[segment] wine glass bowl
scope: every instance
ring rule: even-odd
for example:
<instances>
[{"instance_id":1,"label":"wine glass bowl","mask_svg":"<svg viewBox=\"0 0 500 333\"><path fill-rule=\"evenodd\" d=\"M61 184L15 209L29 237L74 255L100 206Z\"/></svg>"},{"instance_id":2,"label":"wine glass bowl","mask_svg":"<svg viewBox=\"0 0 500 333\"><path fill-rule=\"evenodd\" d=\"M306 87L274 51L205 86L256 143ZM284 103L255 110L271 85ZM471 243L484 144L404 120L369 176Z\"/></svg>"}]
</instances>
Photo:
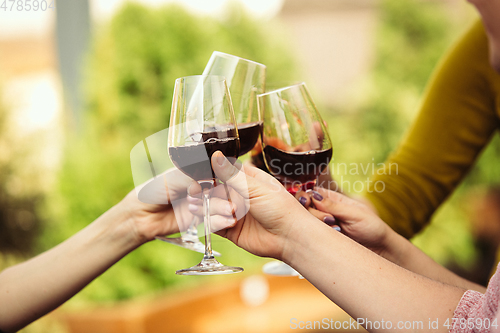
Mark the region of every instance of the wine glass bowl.
<instances>
[{"instance_id":1,"label":"wine glass bowl","mask_svg":"<svg viewBox=\"0 0 500 333\"><path fill-rule=\"evenodd\" d=\"M325 171L332 157L333 152L331 142L325 125L304 83L300 83L258 95L259 106L264 116L263 137L263 155L266 166L270 173L290 190L311 189L315 184L318 176Z\"/></svg>"},{"instance_id":2,"label":"wine glass bowl","mask_svg":"<svg viewBox=\"0 0 500 333\"><path fill-rule=\"evenodd\" d=\"M244 155L254 148L259 138L262 128L262 120L257 103L257 95L265 92L265 80L266 66L257 62L221 52L215 51L208 62L203 73L205 75L219 75L225 77L231 96L236 122L238 126L240 141L240 149L239 156Z\"/></svg>"},{"instance_id":3,"label":"wine glass bowl","mask_svg":"<svg viewBox=\"0 0 500 333\"><path fill-rule=\"evenodd\" d=\"M205 235L205 246L204 257L198 265L175 272L182 275L197 275L224 274L242 272L242 268L221 265L213 256L211 245L210 201L209 201L211 189L217 185L217 179L211 164L211 158L214 152L221 151L233 165L239 154L239 139L238 130L235 120L230 95L224 77L212 75L202 75L198 76L190 76L177 79L175 83L168 139L168 149L171 160L178 169L191 178L199 183L202 189Z\"/></svg>"}]
</instances>

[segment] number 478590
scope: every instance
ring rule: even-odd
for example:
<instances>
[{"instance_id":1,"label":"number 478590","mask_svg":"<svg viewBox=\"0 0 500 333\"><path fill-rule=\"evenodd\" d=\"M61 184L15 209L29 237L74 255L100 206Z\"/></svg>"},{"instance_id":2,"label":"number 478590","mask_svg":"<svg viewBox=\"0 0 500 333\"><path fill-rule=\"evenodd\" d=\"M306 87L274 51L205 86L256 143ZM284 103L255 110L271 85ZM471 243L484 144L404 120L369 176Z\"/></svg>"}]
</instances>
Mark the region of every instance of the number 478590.
<instances>
[{"instance_id":1,"label":"number 478590","mask_svg":"<svg viewBox=\"0 0 500 333\"><path fill-rule=\"evenodd\" d=\"M55 0L49 0L50 4L45 0L3 0L0 6L0 10L9 11L39 11L55 10Z\"/></svg>"}]
</instances>

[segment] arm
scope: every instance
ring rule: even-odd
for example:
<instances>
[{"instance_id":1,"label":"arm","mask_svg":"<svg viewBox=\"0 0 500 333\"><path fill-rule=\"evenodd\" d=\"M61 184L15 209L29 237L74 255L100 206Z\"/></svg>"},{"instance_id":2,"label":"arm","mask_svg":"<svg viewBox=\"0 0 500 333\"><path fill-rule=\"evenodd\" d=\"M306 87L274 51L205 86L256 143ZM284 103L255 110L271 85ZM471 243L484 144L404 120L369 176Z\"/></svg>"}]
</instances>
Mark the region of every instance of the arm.
<instances>
[{"instance_id":1,"label":"arm","mask_svg":"<svg viewBox=\"0 0 500 333\"><path fill-rule=\"evenodd\" d=\"M465 289L478 291L484 293L486 288L480 285L467 280L459 276L437 263L418 248L410 242L400 235L392 231L389 242L392 243L387 247L391 249L386 252L384 257L390 261L398 265L411 271L437 281Z\"/></svg>"},{"instance_id":2,"label":"arm","mask_svg":"<svg viewBox=\"0 0 500 333\"><path fill-rule=\"evenodd\" d=\"M308 220L304 218L303 222L297 223L298 219L293 222L295 226L287 238L287 249L281 259L297 270L320 291L354 318L365 318L373 322L390 321L393 327L386 332L395 331L396 323L401 321L423 323L422 326L413 327L415 332L430 332L427 324L430 318L439 319L440 324L453 317L455 309L465 291L464 289L440 283L397 266L377 255L323 224ZM434 332L448 332L445 327L441 326Z\"/></svg>"},{"instance_id":3,"label":"arm","mask_svg":"<svg viewBox=\"0 0 500 333\"><path fill-rule=\"evenodd\" d=\"M144 243L153 239L157 235L166 235L179 231L171 204L146 204L139 201L134 190L117 204L84 229L62 243L30 260L4 270L0 274L0 332L14 332L56 308L74 295L128 253ZM175 185L181 185L179 177L174 175ZM165 200L165 185L162 192L164 197L159 200ZM156 187L154 191L162 187Z\"/></svg>"},{"instance_id":4,"label":"arm","mask_svg":"<svg viewBox=\"0 0 500 333\"><path fill-rule=\"evenodd\" d=\"M395 232L374 213L371 208L357 201L338 193L317 187L311 198L317 210L311 209L308 210L316 216L326 213L337 217L337 223L342 227L342 232L352 239L388 260L410 271L440 282L462 288L484 292L485 288L460 277L437 263L406 239Z\"/></svg>"},{"instance_id":5,"label":"arm","mask_svg":"<svg viewBox=\"0 0 500 333\"><path fill-rule=\"evenodd\" d=\"M372 321L390 321L395 324L400 321L420 321L427 324L430 318L437 319L442 323L447 319L451 318L465 290L461 288L444 284L411 272L392 263L321 223L305 209L272 177L254 168L246 168L245 173L239 172L226 160L217 165L214 159L222 156L217 152L212 158L214 170L220 179L230 186L245 199L249 201L249 212L232 227L219 233L253 254L272 257L286 262L296 269L325 295L355 318L365 318ZM428 325L414 331L429 332ZM446 328L441 326L437 332L446 332Z\"/></svg>"},{"instance_id":6,"label":"arm","mask_svg":"<svg viewBox=\"0 0 500 333\"><path fill-rule=\"evenodd\" d=\"M28 261L4 270L0 275L0 329L5 332L14 332L56 308L70 298L125 255L139 245L138 239L133 236L128 214L118 205L107 212L93 223L69 239L50 250Z\"/></svg>"},{"instance_id":7,"label":"arm","mask_svg":"<svg viewBox=\"0 0 500 333\"><path fill-rule=\"evenodd\" d=\"M467 173L481 151L490 140L499 123L494 105L500 96L500 78L491 67L488 60L488 43L482 24L478 21L451 50L437 68L427 88L418 115L398 149L385 163L386 168L383 175L376 174L373 178L373 182L382 181L385 185L385 189L382 193L372 192L365 195L372 202L382 219L386 222L397 232L408 238L423 228L435 210L455 188Z\"/></svg>"}]
</instances>

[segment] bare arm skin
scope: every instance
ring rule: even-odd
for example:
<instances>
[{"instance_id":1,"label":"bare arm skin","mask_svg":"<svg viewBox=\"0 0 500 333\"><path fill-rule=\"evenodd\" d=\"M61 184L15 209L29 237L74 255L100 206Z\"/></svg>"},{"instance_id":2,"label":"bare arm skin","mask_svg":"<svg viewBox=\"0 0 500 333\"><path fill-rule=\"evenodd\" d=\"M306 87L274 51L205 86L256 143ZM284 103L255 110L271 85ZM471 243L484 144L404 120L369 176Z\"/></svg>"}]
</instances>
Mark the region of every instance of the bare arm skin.
<instances>
[{"instance_id":1,"label":"bare arm skin","mask_svg":"<svg viewBox=\"0 0 500 333\"><path fill-rule=\"evenodd\" d=\"M343 233L390 261L404 268L437 281L463 288L484 292L486 288L462 278L437 263L410 242L394 231L377 216L371 208L353 199L332 191L316 188L317 194L310 196L317 210L309 209L316 217L326 213L336 217Z\"/></svg>"},{"instance_id":2,"label":"bare arm skin","mask_svg":"<svg viewBox=\"0 0 500 333\"><path fill-rule=\"evenodd\" d=\"M134 190L126 196L123 200L75 235L53 248L25 262L6 269L0 273L0 332L15 332L61 305L128 253L158 235L167 235L180 231L172 207L167 201L163 204L146 204L139 201ZM179 176L175 175L175 185L182 185Z\"/></svg>"}]
</instances>

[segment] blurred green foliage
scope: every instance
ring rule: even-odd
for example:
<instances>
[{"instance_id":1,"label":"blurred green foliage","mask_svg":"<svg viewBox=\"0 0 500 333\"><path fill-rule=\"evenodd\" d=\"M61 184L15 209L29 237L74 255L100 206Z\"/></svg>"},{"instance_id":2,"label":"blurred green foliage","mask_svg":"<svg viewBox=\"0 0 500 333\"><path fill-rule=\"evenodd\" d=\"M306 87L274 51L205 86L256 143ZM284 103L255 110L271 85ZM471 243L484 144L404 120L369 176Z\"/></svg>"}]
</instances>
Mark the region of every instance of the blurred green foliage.
<instances>
[{"instance_id":1,"label":"blurred green foliage","mask_svg":"<svg viewBox=\"0 0 500 333\"><path fill-rule=\"evenodd\" d=\"M285 39L265 22L250 19L239 6L231 6L222 20L193 15L175 4L156 9L130 3L123 7L109 23L97 29L86 67L85 87L87 104L82 123L74 133L69 133L63 163L58 175L58 186L49 196L43 212L45 220L45 231L40 243L40 250L47 249L64 240L83 228L123 198L134 187L130 165L130 151L140 140L168 127L175 78L183 76L201 74L213 51L217 50L261 62L269 66L267 75L270 80L297 80L294 60ZM179 283L189 284L205 282L213 278L195 279L175 276L175 270L191 266L200 261L202 255L155 240L143 246L127 256L70 301L73 306L90 301L104 301L125 299ZM224 254L223 263L243 266L251 270L252 263L263 262L216 236L213 247Z\"/></svg>"},{"instance_id":2,"label":"blurred green foliage","mask_svg":"<svg viewBox=\"0 0 500 333\"><path fill-rule=\"evenodd\" d=\"M356 93L347 104L330 112L327 116L335 149L335 163L382 163L397 146L418 110L418 103L428 79L434 67L454 38L452 22L440 3L414 0L383 0L380 4L380 18L375 38L375 56L373 68L367 77L359 83ZM366 179L366 175L337 174L343 176L351 182Z\"/></svg>"},{"instance_id":3,"label":"blurred green foliage","mask_svg":"<svg viewBox=\"0 0 500 333\"><path fill-rule=\"evenodd\" d=\"M35 149L35 145L28 144L37 136L33 134L20 134L15 120L12 113L6 105L0 105L0 271L3 267L1 257L2 253L7 254L15 254L19 256L31 255L35 241L40 225L40 221L35 213L37 204L41 197L41 192L38 185L37 172L31 168L30 157Z\"/></svg>"},{"instance_id":4,"label":"blurred green foliage","mask_svg":"<svg viewBox=\"0 0 500 333\"><path fill-rule=\"evenodd\" d=\"M385 0L381 2L380 19L375 44L375 57L374 66L365 89L361 93L365 95L355 107L353 119L355 125L356 137L363 140L363 153L374 158L376 162L383 162L395 148L401 139L404 132L411 122L417 110L417 104L432 70L446 49L450 44L453 37L452 28L449 18L440 3L411 0L399 1Z\"/></svg>"},{"instance_id":5,"label":"blurred green foliage","mask_svg":"<svg viewBox=\"0 0 500 333\"><path fill-rule=\"evenodd\" d=\"M380 13L381 17L376 39L376 52L373 70L365 81L361 82L359 91L351 103L341 111L335 110L327 117L335 150L335 163L382 163L397 147L416 114L423 91L432 71L445 51L458 36L456 32L464 29L453 22L442 3L429 1L407 0L382 0ZM418 246L441 264L456 263L465 268L472 264L477 254L473 243L466 209L470 191L477 185L489 185L500 182L500 140L497 134L462 184L433 217L431 224L412 240ZM356 181L366 182L367 174L354 175L338 172L333 164L334 177L341 183L352 184Z\"/></svg>"}]
</instances>

